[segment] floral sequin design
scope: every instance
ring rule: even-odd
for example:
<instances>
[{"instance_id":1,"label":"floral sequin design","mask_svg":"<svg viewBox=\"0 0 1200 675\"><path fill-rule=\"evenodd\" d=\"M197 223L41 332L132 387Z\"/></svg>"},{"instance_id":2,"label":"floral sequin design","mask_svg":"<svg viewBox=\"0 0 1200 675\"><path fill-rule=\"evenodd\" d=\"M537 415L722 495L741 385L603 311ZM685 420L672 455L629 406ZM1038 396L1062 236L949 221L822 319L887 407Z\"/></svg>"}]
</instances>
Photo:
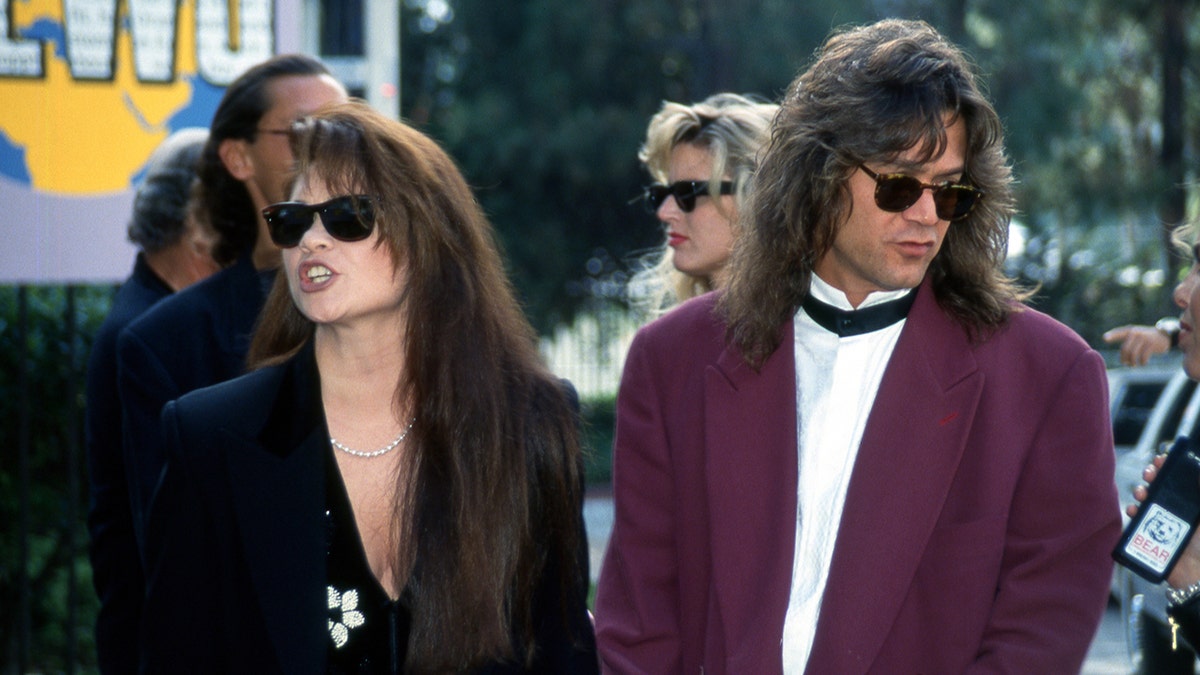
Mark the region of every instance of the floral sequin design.
<instances>
[{"instance_id":1,"label":"floral sequin design","mask_svg":"<svg viewBox=\"0 0 1200 675\"><path fill-rule=\"evenodd\" d=\"M358 594L357 590L352 589L342 593L332 586L327 586L327 603L332 615L328 620L328 626L335 648L339 649L345 646L349 639L350 631L363 625L365 621L363 614L358 609ZM339 618L336 622L333 617ZM336 616L340 611L340 617Z\"/></svg>"}]
</instances>

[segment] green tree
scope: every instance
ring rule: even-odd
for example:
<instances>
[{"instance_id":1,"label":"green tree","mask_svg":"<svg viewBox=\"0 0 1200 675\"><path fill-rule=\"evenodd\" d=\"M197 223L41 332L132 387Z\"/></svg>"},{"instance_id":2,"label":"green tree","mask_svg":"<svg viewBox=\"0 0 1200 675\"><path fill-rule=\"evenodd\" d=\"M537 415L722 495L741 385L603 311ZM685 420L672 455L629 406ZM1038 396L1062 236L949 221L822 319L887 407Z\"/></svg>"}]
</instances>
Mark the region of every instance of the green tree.
<instances>
[{"instance_id":1,"label":"green tree","mask_svg":"<svg viewBox=\"0 0 1200 675\"><path fill-rule=\"evenodd\" d=\"M994 72L993 89L1009 129L1008 137L1020 181L1019 196L1022 218L1046 247L1060 252L1031 278L1042 283L1040 305L1096 342L1104 328L1129 321L1151 322L1169 308L1169 291L1177 264L1161 234L1163 224L1173 227L1183 219L1184 162L1193 152L1183 141L1181 94L1184 88L1181 35L1168 40L1164 26L1179 28L1195 20L1188 12L1167 12L1168 3L1092 0L1078 3L1052 2L1005 14L1003 30L978 30L980 36L996 35L996 42L983 52L987 67ZM1165 269L1163 284L1155 288L1134 281L1135 270Z\"/></svg>"},{"instance_id":2,"label":"green tree","mask_svg":"<svg viewBox=\"0 0 1200 675\"><path fill-rule=\"evenodd\" d=\"M97 605L86 555L87 536L83 512L86 502L86 474L82 458L83 365L94 333L108 309L112 288L31 287L25 290L24 317L21 310L21 289L0 286L0 395L0 447L6 450L0 466L0 543L0 635L0 671L23 666L25 672L52 672L96 664L92 631Z\"/></svg>"},{"instance_id":3,"label":"green tree","mask_svg":"<svg viewBox=\"0 0 1200 675\"><path fill-rule=\"evenodd\" d=\"M628 257L661 241L653 219L628 203L645 179L634 158L648 119L663 99L695 101L722 89L776 98L834 27L891 16L926 19L971 53L1004 121L1018 184L1019 220L1029 229L1030 251L1013 269L1041 287L1036 303L1095 341L1104 327L1127 320L1150 321L1165 311L1174 274L1159 224L1180 221L1198 133L1185 122L1196 117L1195 74L1184 57L1200 29L1188 0L1025 0L865 0L861 2L798 3L774 0L722 3L715 0L583 0L579 2L452 0L453 18L420 27L426 0L410 0L405 43L405 114L442 140L459 160L499 230L517 285L540 329L547 330L614 285L592 283L607 276L619 282ZM1147 285L1153 269L1165 270L1161 286Z\"/></svg>"},{"instance_id":4,"label":"green tree","mask_svg":"<svg viewBox=\"0 0 1200 675\"><path fill-rule=\"evenodd\" d=\"M834 24L863 17L843 10L777 1L729 4L703 0L650 3L632 0L586 1L566 4L549 0L496 3L485 0L457 0L453 20L428 33L406 29L405 114L442 140L460 163L500 233L517 286L542 331L571 316L591 294L595 275L620 274L630 255L661 243L661 233L653 219L632 202L646 178L635 157L649 118L665 100L696 101L722 89L776 98L817 44ZM410 25L421 25L419 7L405 15ZM438 81L435 62L457 76Z\"/></svg>"}]
</instances>

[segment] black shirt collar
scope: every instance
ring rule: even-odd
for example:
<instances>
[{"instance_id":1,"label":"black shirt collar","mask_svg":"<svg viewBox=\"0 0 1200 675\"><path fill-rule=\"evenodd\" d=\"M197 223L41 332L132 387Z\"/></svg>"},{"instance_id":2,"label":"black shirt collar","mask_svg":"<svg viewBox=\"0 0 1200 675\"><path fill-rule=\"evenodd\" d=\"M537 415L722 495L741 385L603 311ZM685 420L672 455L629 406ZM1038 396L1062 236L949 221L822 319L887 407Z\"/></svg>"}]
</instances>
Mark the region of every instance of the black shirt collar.
<instances>
[{"instance_id":1,"label":"black shirt collar","mask_svg":"<svg viewBox=\"0 0 1200 675\"><path fill-rule=\"evenodd\" d=\"M835 307L815 298L811 292L803 299L802 308L817 324L841 337L848 337L873 332L887 327L905 318L916 298L916 289L899 298L856 310L846 310Z\"/></svg>"}]
</instances>

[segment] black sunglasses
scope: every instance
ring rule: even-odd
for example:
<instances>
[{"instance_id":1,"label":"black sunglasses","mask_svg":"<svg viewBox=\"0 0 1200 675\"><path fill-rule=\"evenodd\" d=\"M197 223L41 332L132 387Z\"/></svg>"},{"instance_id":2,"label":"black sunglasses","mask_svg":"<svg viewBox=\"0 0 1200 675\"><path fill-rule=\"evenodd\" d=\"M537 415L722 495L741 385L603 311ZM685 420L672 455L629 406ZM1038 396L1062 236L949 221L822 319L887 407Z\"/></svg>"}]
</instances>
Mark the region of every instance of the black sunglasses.
<instances>
[{"instance_id":1,"label":"black sunglasses","mask_svg":"<svg viewBox=\"0 0 1200 675\"><path fill-rule=\"evenodd\" d=\"M308 204L301 202L280 202L263 208L262 213L268 225L270 235L275 244L283 249L297 246L314 221L314 214L319 214L324 228L335 239L350 242L362 240L370 236L374 225L374 210L371 197L364 195L345 195L317 204Z\"/></svg>"},{"instance_id":2,"label":"black sunglasses","mask_svg":"<svg viewBox=\"0 0 1200 675\"><path fill-rule=\"evenodd\" d=\"M693 211L698 197L709 195L710 181L678 181L669 185L653 184L645 187L643 197L644 204L648 212L655 213L668 196L674 196L679 208L686 213ZM729 195L734 193L734 184L729 181L722 181L718 187L718 193L722 195Z\"/></svg>"},{"instance_id":3,"label":"black sunglasses","mask_svg":"<svg viewBox=\"0 0 1200 675\"><path fill-rule=\"evenodd\" d=\"M982 192L972 187L947 181L939 184L926 184L913 177L901 173L879 174L860 164L861 169L876 182L874 197L876 204L880 209L890 212L902 212L917 202L925 189L933 190L936 215L942 220L953 221L960 220L968 216L975 206L984 196Z\"/></svg>"}]
</instances>

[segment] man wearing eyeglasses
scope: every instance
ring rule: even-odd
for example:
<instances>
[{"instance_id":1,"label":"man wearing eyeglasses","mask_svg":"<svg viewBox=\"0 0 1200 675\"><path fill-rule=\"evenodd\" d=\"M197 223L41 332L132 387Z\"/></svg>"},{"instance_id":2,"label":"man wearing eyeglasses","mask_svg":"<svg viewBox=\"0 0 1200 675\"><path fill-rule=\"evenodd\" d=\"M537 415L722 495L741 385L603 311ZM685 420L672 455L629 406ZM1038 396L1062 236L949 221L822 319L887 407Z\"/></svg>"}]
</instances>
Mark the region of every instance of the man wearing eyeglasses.
<instances>
[{"instance_id":1,"label":"man wearing eyeglasses","mask_svg":"<svg viewBox=\"0 0 1200 675\"><path fill-rule=\"evenodd\" d=\"M1001 273L1014 202L1001 125L963 54L925 23L889 20L834 35L786 94L754 181L725 290L693 300L641 330L630 349L618 398L614 462L615 521L595 600L598 643L607 672L838 673L1078 672L1106 604L1111 550L1120 528L1103 360L1067 327L1021 304L1026 295Z\"/></svg>"},{"instance_id":2,"label":"man wearing eyeglasses","mask_svg":"<svg viewBox=\"0 0 1200 675\"><path fill-rule=\"evenodd\" d=\"M165 403L195 389L242 375L253 326L280 261L279 249L272 243L260 212L265 205L284 199L284 185L293 161L286 130L292 121L330 102L347 100L346 90L320 61L304 55L280 55L252 67L230 84L217 108L197 170L198 179L192 197L197 215L217 235L212 257L224 268L204 281L161 301L122 331L117 342L122 441L132 527L125 528L135 539L109 542L104 546L113 556L136 548L136 554L121 555L122 559L138 559L142 551L144 520L164 462L160 414ZM128 668L100 663L103 672L124 672ZM128 574L142 584L142 569L127 569Z\"/></svg>"}]
</instances>

